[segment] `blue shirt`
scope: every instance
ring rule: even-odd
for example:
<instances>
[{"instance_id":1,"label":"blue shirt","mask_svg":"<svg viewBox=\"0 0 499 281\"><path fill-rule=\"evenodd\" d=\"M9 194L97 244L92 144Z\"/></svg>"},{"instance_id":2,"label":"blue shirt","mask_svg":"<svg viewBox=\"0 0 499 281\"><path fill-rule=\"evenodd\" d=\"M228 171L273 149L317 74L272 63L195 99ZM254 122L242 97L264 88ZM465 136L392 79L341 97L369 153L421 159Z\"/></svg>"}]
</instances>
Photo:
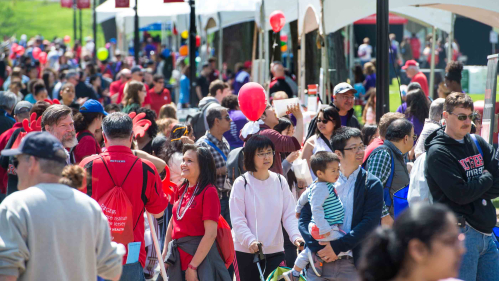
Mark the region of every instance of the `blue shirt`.
<instances>
[{"instance_id":1,"label":"blue shirt","mask_svg":"<svg viewBox=\"0 0 499 281\"><path fill-rule=\"evenodd\" d=\"M341 173L338 179L334 185L338 196L343 204L344 211L344 215L343 224L339 227L348 234L351 230L354 205L354 193L356 181L359 172L362 166L359 166L348 178ZM352 252L350 251L345 253L341 252L338 256L343 255L348 255L352 256Z\"/></svg>"},{"instance_id":2,"label":"blue shirt","mask_svg":"<svg viewBox=\"0 0 499 281\"><path fill-rule=\"evenodd\" d=\"M185 104L189 103L190 99L189 100L190 92L190 81L188 77L184 75L182 75L180 81L180 90L179 101L181 104Z\"/></svg>"},{"instance_id":3,"label":"blue shirt","mask_svg":"<svg viewBox=\"0 0 499 281\"><path fill-rule=\"evenodd\" d=\"M348 116L346 115L344 116L340 116L341 122L341 126L347 126L348 118Z\"/></svg>"}]
</instances>

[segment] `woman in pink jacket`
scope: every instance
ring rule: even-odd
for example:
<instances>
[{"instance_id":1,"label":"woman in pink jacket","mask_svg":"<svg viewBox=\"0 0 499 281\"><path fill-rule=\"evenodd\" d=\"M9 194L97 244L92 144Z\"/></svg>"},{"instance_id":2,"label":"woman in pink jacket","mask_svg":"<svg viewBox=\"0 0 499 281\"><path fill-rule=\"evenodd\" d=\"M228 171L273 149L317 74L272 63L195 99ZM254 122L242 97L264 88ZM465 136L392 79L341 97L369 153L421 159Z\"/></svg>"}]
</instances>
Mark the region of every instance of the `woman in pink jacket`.
<instances>
[{"instance_id":1,"label":"woman in pink jacket","mask_svg":"<svg viewBox=\"0 0 499 281\"><path fill-rule=\"evenodd\" d=\"M285 258L283 244L282 224L288 233L291 241L298 247L303 240L298 230L298 222L295 216L295 202L285 178L279 174L269 171L272 166L275 153L274 145L268 137L260 135L254 135L246 143L244 150L244 164L247 172L235 180L230 197L229 204L232 223L234 244L236 252L235 270L238 281L249 281L260 280L260 275L257 266L253 261L254 255L259 249L258 244L262 244L263 253L266 257L260 264L265 279L277 267L284 264Z\"/></svg>"}]
</instances>

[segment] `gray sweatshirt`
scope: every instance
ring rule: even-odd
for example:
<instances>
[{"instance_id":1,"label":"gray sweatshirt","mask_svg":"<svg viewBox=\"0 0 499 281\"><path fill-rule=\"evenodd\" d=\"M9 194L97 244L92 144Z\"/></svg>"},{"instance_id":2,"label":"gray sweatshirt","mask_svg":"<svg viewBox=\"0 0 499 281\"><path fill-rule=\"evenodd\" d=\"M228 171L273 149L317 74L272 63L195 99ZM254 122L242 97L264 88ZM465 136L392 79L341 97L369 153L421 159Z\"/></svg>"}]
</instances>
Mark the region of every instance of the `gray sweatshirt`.
<instances>
[{"instance_id":1,"label":"gray sweatshirt","mask_svg":"<svg viewBox=\"0 0 499 281\"><path fill-rule=\"evenodd\" d=\"M65 185L57 184L38 184L38 185L9 195L0 205L0 275L15 276L21 281L34 280L42 280L61 281L65 280L80 281L96 280L97 275L107 279L116 278L122 271L122 256L118 255L116 245L111 245L108 222L97 202L83 193Z\"/></svg>"}]
</instances>

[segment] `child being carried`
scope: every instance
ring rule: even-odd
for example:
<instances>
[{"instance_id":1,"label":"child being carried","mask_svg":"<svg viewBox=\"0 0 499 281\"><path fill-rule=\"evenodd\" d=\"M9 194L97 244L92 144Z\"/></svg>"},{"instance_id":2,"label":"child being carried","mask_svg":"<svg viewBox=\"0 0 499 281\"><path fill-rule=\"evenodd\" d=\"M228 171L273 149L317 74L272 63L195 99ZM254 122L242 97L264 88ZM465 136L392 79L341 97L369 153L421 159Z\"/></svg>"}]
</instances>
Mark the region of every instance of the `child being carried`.
<instances>
[{"instance_id":1,"label":"child being carried","mask_svg":"<svg viewBox=\"0 0 499 281\"><path fill-rule=\"evenodd\" d=\"M298 219L303 206L310 202L312 214L312 220L309 225L308 229L313 238L318 241L333 241L342 237L346 233L338 227L343 223L344 215L344 211L342 203L339 198L333 185L339 177L340 172L338 156L332 152L320 151L311 157L311 168L313 172L317 177L317 180L309 186L300 197L296 209L296 215ZM300 273L310 262L314 273L318 276L322 276L322 267L323 261L317 255L307 248L299 254L295 262L293 269L283 274L282 278L287 281L298 281Z\"/></svg>"}]
</instances>

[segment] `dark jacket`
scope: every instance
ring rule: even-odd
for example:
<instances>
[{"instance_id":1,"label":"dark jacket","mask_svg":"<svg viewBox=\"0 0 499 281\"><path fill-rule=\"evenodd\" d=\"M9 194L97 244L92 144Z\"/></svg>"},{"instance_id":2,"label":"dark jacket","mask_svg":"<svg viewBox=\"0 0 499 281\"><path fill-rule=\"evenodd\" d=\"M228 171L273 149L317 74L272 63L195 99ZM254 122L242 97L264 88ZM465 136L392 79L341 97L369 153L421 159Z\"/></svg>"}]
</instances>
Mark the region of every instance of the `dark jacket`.
<instances>
[{"instance_id":1,"label":"dark jacket","mask_svg":"<svg viewBox=\"0 0 499 281\"><path fill-rule=\"evenodd\" d=\"M0 134L1 134L6 131L13 127L14 123L15 123L15 119L13 119L9 114L8 116L5 110L0 108Z\"/></svg>"},{"instance_id":2,"label":"dark jacket","mask_svg":"<svg viewBox=\"0 0 499 281\"><path fill-rule=\"evenodd\" d=\"M182 281L180 259L178 249L179 248L190 255L194 256L203 236L188 236L178 239L172 240L168 245L168 251L165 259L169 266L167 272L169 281ZM199 281L231 281L232 279L217 249L216 240L205 258L198 267L197 271ZM163 279L159 277L158 281Z\"/></svg>"},{"instance_id":3,"label":"dark jacket","mask_svg":"<svg viewBox=\"0 0 499 281\"><path fill-rule=\"evenodd\" d=\"M434 202L443 203L452 209L457 216L464 217L467 223L480 232L491 233L496 223L496 210L490 200L499 196L499 173L497 157L492 146L479 136L476 136L483 153L483 158L469 134L465 136L464 143L460 143L445 133L445 126L430 134L424 143L427 153L425 168L425 176Z\"/></svg>"},{"instance_id":4,"label":"dark jacket","mask_svg":"<svg viewBox=\"0 0 499 281\"><path fill-rule=\"evenodd\" d=\"M352 127L360 129L360 124L355 115L354 114L354 110L352 107L347 113L347 122L346 126L348 127ZM307 139L314 135L316 131L317 126L316 122L317 116L311 120L311 121L309 125L306 139ZM329 105L333 107L339 111L339 109L331 102Z\"/></svg>"},{"instance_id":5,"label":"dark jacket","mask_svg":"<svg viewBox=\"0 0 499 281\"><path fill-rule=\"evenodd\" d=\"M379 179L361 168L356 180L354 194L354 206L351 229L349 233L339 239L329 242L337 256L341 252L345 252L352 250L355 265L360 256L361 242L380 224L383 202L383 187ZM310 204L308 202L301 211L299 222L299 229L308 248L313 252L317 252L323 248L309 233L308 228L312 216Z\"/></svg>"}]
</instances>

